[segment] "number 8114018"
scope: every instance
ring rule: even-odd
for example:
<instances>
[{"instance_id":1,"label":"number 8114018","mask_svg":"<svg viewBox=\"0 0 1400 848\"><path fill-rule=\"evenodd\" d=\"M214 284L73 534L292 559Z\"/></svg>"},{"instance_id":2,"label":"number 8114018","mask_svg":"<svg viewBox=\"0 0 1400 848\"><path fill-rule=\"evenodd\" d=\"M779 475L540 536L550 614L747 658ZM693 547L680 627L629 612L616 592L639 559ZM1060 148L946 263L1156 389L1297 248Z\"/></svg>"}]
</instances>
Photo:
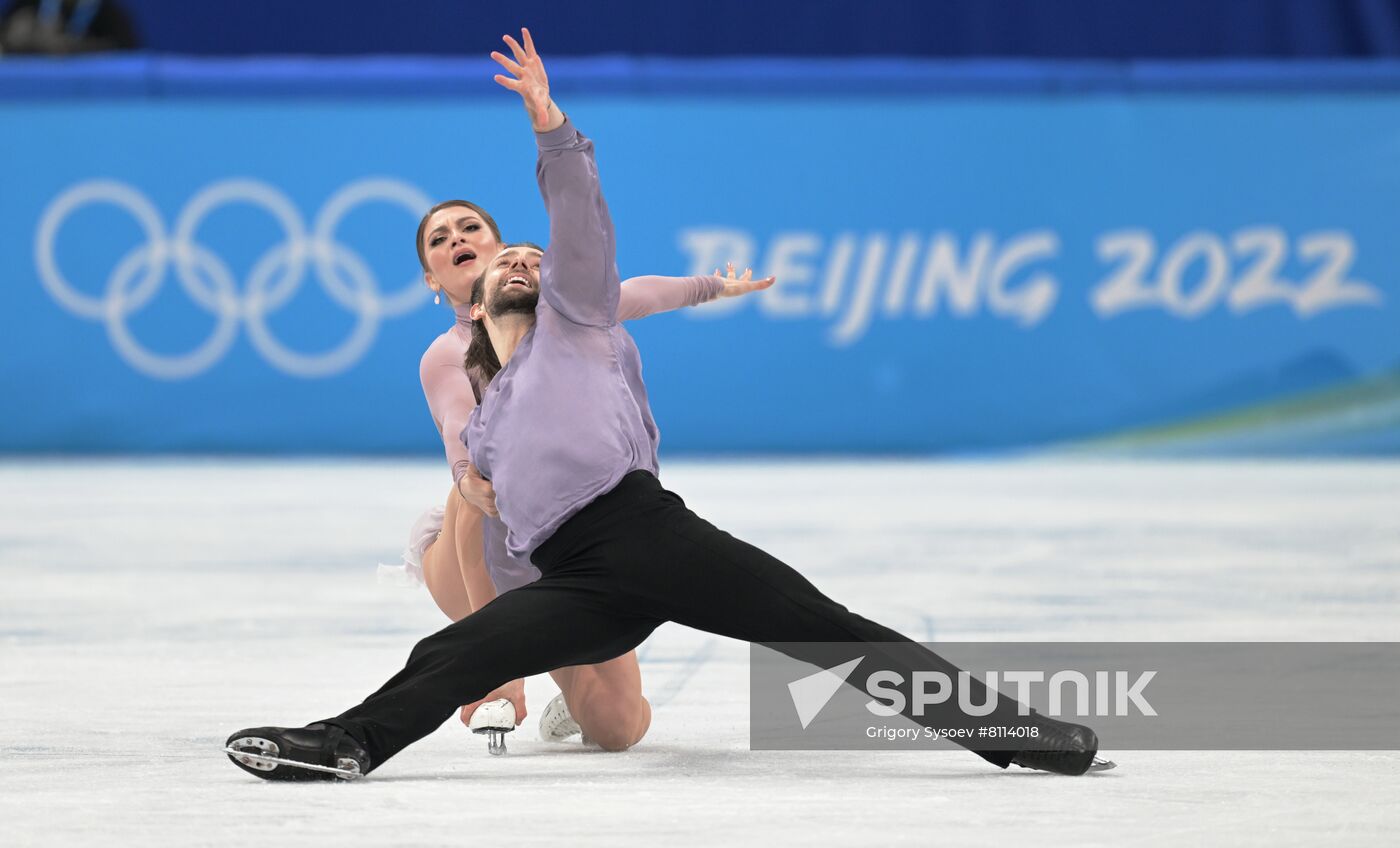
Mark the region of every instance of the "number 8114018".
<instances>
[{"instance_id":1,"label":"number 8114018","mask_svg":"<svg viewBox=\"0 0 1400 848\"><path fill-rule=\"evenodd\" d=\"M1343 306L1380 305L1383 294L1368 282L1347 278L1356 255L1355 241L1345 231L1319 231L1302 234L1291 246L1288 235L1277 227L1254 227L1236 231L1225 238L1208 231L1191 231L1168 246L1158 260L1158 245L1151 233L1136 228L1103 233L1094 243L1099 259L1115 266L1091 295L1091 305L1101 318L1133 310L1159 308L1186 319L1201 316L1223 302L1233 313L1244 313L1269 306L1286 305L1302 318ZM1287 280L1279 273L1291 257L1290 247L1309 269L1301 280Z\"/></svg>"}]
</instances>

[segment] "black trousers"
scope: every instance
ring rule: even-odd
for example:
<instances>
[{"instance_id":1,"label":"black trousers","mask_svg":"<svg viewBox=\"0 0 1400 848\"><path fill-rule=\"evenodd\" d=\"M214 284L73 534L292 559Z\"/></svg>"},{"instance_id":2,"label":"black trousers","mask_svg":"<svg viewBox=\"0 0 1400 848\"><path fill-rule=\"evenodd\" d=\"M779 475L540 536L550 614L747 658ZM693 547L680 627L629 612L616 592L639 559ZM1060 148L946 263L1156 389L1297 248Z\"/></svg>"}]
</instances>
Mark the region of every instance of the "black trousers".
<instances>
[{"instance_id":1,"label":"black trousers","mask_svg":"<svg viewBox=\"0 0 1400 848\"><path fill-rule=\"evenodd\" d=\"M660 624L668 620L718 635L770 644L799 659L829 664L830 650L817 657L803 657L801 642L895 643L881 652L880 660L896 669L940 671L957 681L959 669L901 634L855 614L827 597L790 566L700 519L648 472L637 470L568 521L532 555L542 579L502 595L469 616L418 642L403 669L361 704L326 722L342 727L365 747L374 768L441 725L463 704L473 702L509 680L572 665L604 662L636 647ZM1010 725L1018 722L1015 702L988 692L983 684L973 680L972 703L997 699L995 711L982 720ZM930 726L947 726L947 716L928 709L913 721ZM995 765L1007 767L1015 751L976 751Z\"/></svg>"}]
</instances>

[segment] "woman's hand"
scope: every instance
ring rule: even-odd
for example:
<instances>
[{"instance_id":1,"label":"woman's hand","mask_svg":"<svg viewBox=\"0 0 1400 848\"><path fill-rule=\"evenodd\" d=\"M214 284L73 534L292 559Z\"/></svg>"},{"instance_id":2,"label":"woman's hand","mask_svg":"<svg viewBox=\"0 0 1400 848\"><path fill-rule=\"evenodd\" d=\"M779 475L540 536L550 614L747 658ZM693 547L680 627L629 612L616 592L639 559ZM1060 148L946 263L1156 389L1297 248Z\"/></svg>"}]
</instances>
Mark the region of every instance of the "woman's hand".
<instances>
[{"instance_id":1,"label":"woman's hand","mask_svg":"<svg viewBox=\"0 0 1400 848\"><path fill-rule=\"evenodd\" d=\"M490 481L481 476L474 463L467 465L467 472L459 479L457 488L460 494L465 501L490 517L498 518L499 514L496 506L494 489Z\"/></svg>"},{"instance_id":2,"label":"woman's hand","mask_svg":"<svg viewBox=\"0 0 1400 848\"><path fill-rule=\"evenodd\" d=\"M523 48L512 36L506 35L502 38L514 54L514 61L499 52L494 51L489 55L514 77L498 74L492 78L499 84L517 93L521 96L535 132L545 132L555 129L563 124L564 116L550 98L547 74L527 28L522 28Z\"/></svg>"},{"instance_id":3,"label":"woman's hand","mask_svg":"<svg viewBox=\"0 0 1400 848\"><path fill-rule=\"evenodd\" d=\"M724 289L719 293L719 297L735 297L768 288L774 284L776 278L772 276L757 280L752 280L752 270L747 268L742 276L736 276L733 262L727 264L727 274L721 275L719 269L714 270L713 276L722 277L725 283Z\"/></svg>"},{"instance_id":4,"label":"woman's hand","mask_svg":"<svg viewBox=\"0 0 1400 848\"><path fill-rule=\"evenodd\" d=\"M517 726L523 721L527 714L523 679L516 679L497 688L478 701L462 706L460 713L460 719L464 725L470 726L470 720L472 715L481 704L500 699L508 699L515 708Z\"/></svg>"}]
</instances>

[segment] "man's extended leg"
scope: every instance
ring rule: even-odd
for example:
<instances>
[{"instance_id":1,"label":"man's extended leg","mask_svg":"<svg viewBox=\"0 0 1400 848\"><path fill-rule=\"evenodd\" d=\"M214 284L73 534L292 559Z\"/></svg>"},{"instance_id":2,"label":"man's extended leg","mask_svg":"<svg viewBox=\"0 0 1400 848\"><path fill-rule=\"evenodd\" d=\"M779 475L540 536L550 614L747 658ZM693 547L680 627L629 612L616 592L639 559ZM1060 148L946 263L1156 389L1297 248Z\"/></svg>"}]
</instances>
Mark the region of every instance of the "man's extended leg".
<instances>
[{"instance_id":1,"label":"man's extended leg","mask_svg":"<svg viewBox=\"0 0 1400 848\"><path fill-rule=\"evenodd\" d=\"M965 726L975 721L958 710L961 669L899 633L853 613L820 592L798 572L768 554L721 531L686 508L679 497L662 489L653 477L630 475L617 490L598 506L625 502L626 511L616 509L611 521L602 521L594 513L585 532L598 537L598 548L617 562L618 580L627 606L696 628L752 642L769 643L800 660L831 666L830 648L801 643L851 643L850 658L873 653L872 660L912 681L915 671L937 671L946 674L956 689L947 701L915 715L914 699L906 698L906 716L917 723L942 728ZM974 720L979 724L1015 727L1035 718L1019 716L1016 701L1002 697L974 678L966 682L968 703L994 705L988 714ZM1004 768L1018 755L1013 750L976 750L985 759ZM559 532L566 535L582 531L568 523ZM1093 755L1083 758L1086 769Z\"/></svg>"}]
</instances>

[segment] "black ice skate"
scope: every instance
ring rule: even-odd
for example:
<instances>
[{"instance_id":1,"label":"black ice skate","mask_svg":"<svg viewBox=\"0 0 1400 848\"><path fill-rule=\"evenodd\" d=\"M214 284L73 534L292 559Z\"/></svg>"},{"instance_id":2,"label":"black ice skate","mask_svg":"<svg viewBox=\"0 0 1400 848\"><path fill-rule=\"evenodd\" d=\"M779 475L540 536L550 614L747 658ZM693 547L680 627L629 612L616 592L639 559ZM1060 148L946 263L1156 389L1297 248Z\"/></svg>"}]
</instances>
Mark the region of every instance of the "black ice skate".
<instances>
[{"instance_id":1,"label":"black ice skate","mask_svg":"<svg viewBox=\"0 0 1400 848\"><path fill-rule=\"evenodd\" d=\"M323 724L314 724L303 728L260 727L239 731L228 739L224 750L235 765L250 773L267 780L308 781L321 780L349 780L362 776L371 766L367 753L342 728Z\"/></svg>"},{"instance_id":2,"label":"black ice skate","mask_svg":"<svg viewBox=\"0 0 1400 848\"><path fill-rule=\"evenodd\" d=\"M1097 757L1098 739L1094 731L1085 726L1059 721L1032 713L1030 723L1040 730L1035 742L1036 749L1020 751L1013 760L1013 764L1025 768L1065 775L1078 776L1090 771L1104 771L1116 767L1115 763Z\"/></svg>"}]
</instances>

